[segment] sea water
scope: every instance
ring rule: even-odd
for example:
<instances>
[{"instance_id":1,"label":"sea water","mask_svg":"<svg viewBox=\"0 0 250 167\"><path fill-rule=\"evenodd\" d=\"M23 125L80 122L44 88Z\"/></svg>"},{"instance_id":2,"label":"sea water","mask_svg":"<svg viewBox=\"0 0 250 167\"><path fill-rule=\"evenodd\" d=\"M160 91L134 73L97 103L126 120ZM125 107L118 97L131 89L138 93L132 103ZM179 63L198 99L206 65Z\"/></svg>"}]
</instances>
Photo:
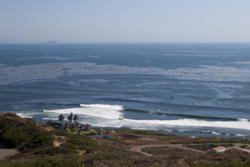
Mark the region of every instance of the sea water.
<instances>
[{"instance_id":1,"label":"sea water","mask_svg":"<svg viewBox=\"0 0 250 167\"><path fill-rule=\"evenodd\" d=\"M71 112L79 116L79 122L89 123L93 126L114 128L129 127L127 128L154 130L170 133L193 136L242 137L250 139L250 43L226 44L194 44L51 44L26 44L0 45L0 112L15 112L22 117L32 118L43 123L49 120L57 120L59 114L69 115Z\"/></svg>"}]
</instances>

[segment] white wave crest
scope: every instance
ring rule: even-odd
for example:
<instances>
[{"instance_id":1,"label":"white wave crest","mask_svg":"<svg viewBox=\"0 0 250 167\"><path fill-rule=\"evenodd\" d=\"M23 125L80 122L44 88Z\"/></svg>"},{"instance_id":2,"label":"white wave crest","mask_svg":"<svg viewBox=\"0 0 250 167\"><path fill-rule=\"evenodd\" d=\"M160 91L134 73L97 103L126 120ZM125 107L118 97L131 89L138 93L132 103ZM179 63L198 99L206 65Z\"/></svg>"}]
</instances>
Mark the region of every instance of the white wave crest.
<instances>
[{"instance_id":1,"label":"white wave crest","mask_svg":"<svg viewBox=\"0 0 250 167\"><path fill-rule=\"evenodd\" d=\"M88 117L82 117L79 121L83 123L87 122L94 126L105 127L115 127L113 128L128 127L134 129L159 130L164 130L170 127L201 127L220 128L239 129L250 130L250 124L249 120L245 119L238 119L235 121L211 121L192 119L165 120L142 120L128 119L123 117L123 113L121 112L124 108L122 106L118 105L94 104L80 104L79 108L58 109L54 110L44 110L44 112L59 114L69 114L72 112L73 114L84 115Z\"/></svg>"},{"instance_id":2,"label":"white wave crest","mask_svg":"<svg viewBox=\"0 0 250 167\"><path fill-rule=\"evenodd\" d=\"M172 127L178 127L176 126L185 127L205 127L222 128L237 129L241 129L250 130L250 122L245 120L233 121L208 121L202 120L188 119L168 120L138 120L126 119L122 119L120 120L105 122L100 122L95 125L96 126L109 127L114 127L118 128L123 127L127 127L135 129L141 129L160 130L164 130L165 128Z\"/></svg>"},{"instance_id":3,"label":"white wave crest","mask_svg":"<svg viewBox=\"0 0 250 167\"><path fill-rule=\"evenodd\" d=\"M248 119L243 118L239 118L236 120L240 121L245 122L243 121L248 122Z\"/></svg>"},{"instance_id":4,"label":"white wave crest","mask_svg":"<svg viewBox=\"0 0 250 167\"><path fill-rule=\"evenodd\" d=\"M64 109L48 110L44 110L44 112L56 113L63 114L69 114L72 112L73 114L86 115L91 116L104 118L109 119L119 119L122 117L122 113L120 111L124 110L123 109L123 107L119 105L113 105L95 104L80 104L80 108L72 108Z\"/></svg>"},{"instance_id":5,"label":"white wave crest","mask_svg":"<svg viewBox=\"0 0 250 167\"><path fill-rule=\"evenodd\" d=\"M237 134L234 136L241 137L245 137L247 135L243 134Z\"/></svg>"},{"instance_id":6,"label":"white wave crest","mask_svg":"<svg viewBox=\"0 0 250 167\"><path fill-rule=\"evenodd\" d=\"M21 113L17 113L17 115L23 118L33 118L33 114L32 113L30 114Z\"/></svg>"},{"instance_id":7,"label":"white wave crest","mask_svg":"<svg viewBox=\"0 0 250 167\"><path fill-rule=\"evenodd\" d=\"M213 131L212 130L212 134L215 135L220 135L220 133Z\"/></svg>"}]
</instances>

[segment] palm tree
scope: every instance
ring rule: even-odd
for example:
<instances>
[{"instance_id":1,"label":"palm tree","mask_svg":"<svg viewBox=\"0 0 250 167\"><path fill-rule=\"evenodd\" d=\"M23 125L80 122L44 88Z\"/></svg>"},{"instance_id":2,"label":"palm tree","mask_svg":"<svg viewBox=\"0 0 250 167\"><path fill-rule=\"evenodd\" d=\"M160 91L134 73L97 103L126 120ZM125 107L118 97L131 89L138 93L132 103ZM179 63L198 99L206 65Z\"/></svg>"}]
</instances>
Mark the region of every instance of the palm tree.
<instances>
[{"instance_id":1,"label":"palm tree","mask_svg":"<svg viewBox=\"0 0 250 167\"><path fill-rule=\"evenodd\" d=\"M61 114L58 116L58 119L61 123L61 127L62 125L62 121L66 118L64 118L63 114Z\"/></svg>"},{"instance_id":2,"label":"palm tree","mask_svg":"<svg viewBox=\"0 0 250 167\"><path fill-rule=\"evenodd\" d=\"M77 124L78 117L79 116L75 114L73 118L73 119L75 122L75 123L77 126L78 128L78 122Z\"/></svg>"},{"instance_id":3,"label":"palm tree","mask_svg":"<svg viewBox=\"0 0 250 167\"><path fill-rule=\"evenodd\" d=\"M73 113L71 112L67 119L68 119L69 123L71 124L71 123L73 119Z\"/></svg>"}]
</instances>

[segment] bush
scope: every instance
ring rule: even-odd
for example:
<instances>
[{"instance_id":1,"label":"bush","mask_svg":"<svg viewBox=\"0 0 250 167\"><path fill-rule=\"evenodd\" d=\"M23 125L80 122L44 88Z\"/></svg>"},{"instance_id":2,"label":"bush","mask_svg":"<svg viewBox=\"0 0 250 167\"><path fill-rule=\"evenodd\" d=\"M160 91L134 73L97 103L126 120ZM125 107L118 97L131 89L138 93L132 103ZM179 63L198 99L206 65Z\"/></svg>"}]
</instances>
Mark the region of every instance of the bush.
<instances>
[{"instance_id":1,"label":"bush","mask_svg":"<svg viewBox=\"0 0 250 167\"><path fill-rule=\"evenodd\" d=\"M85 153L89 153L96 149L97 149L97 145L92 139L85 137L81 136L77 136L71 135L73 136L69 136L66 142L58 147L49 148L44 150L36 151L35 154L46 154L50 155L63 154L74 154L78 153L78 150L82 150L87 152Z\"/></svg>"},{"instance_id":2,"label":"bush","mask_svg":"<svg viewBox=\"0 0 250 167\"><path fill-rule=\"evenodd\" d=\"M27 147L30 148L35 148L43 146L48 146L53 144L53 142L54 138L50 132L41 132L37 134L29 141L28 140Z\"/></svg>"},{"instance_id":3,"label":"bush","mask_svg":"<svg viewBox=\"0 0 250 167\"><path fill-rule=\"evenodd\" d=\"M1 122L0 123L0 130L5 128L5 124Z\"/></svg>"},{"instance_id":4,"label":"bush","mask_svg":"<svg viewBox=\"0 0 250 167\"><path fill-rule=\"evenodd\" d=\"M55 130L52 131L55 135L60 136L69 136L71 135L67 132L55 129Z\"/></svg>"},{"instance_id":5,"label":"bush","mask_svg":"<svg viewBox=\"0 0 250 167\"><path fill-rule=\"evenodd\" d=\"M232 162L226 161L228 162L224 162L216 163L215 162L209 163L201 163L196 166L197 167L249 167L250 165L250 161L245 162L231 161Z\"/></svg>"},{"instance_id":6,"label":"bush","mask_svg":"<svg viewBox=\"0 0 250 167\"><path fill-rule=\"evenodd\" d=\"M59 147L55 147L40 151L36 151L35 154L53 155L60 154L73 154L77 153L77 149L74 145L66 143L64 144L63 144Z\"/></svg>"},{"instance_id":7,"label":"bush","mask_svg":"<svg viewBox=\"0 0 250 167\"><path fill-rule=\"evenodd\" d=\"M58 160L54 159L39 159L30 161L17 162L13 162L9 163L6 167L81 167L81 164L75 160L69 159Z\"/></svg>"},{"instance_id":8,"label":"bush","mask_svg":"<svg viewBox=\"0 0 250 167\"><path fill-rule=\"evenodd\" d=\"M241 145L240 147L245 149L248 148L248 145Z\"/></svg>"},{"instance_id":9,"label":"bush","mask_svg":"<svg viewBox=\"0 0 250 167\"><path fill-rule=\"evenodd\" d=\"M99 152L98 152L95 154L90 154L86 156L86 160L106 160L123 159L129 159L136 156L138 154L133 152L121 150L114 148L107 147L103 147L103 150Z\"/></svg>"},{"instance_id":10,"label":"bush","mask_svg":"<svg viewBox=\"0 0 250 167\"><path fill-rule=\"evenodd\" d=\"M3 115L5 116L16 117L16 113L8 112Z\"/></svg>"},{"instance_id":11,"label":"bush","mask_svg":"<svg viewBox=\"0 0 250 167\"><path fill-rule=\"evenodd\" d=\"M67 142L68 143L69 143L77 147L77 149L84 150L88 153L94 150L94 148L95 150L97 146L95 142L91 139L87 137L79 136L71 136Z\"/></svg>"},{"instance_id":12,"label":"bush","mask_svg":"<svg viewBox=\"0 0 250 167\"><path fill-rule=\"evenodd\" d=\"M29 128L25 126L22 126L18 127L13 127L5 128L5 130L0 137L0 141L7 145L11 147L14 147L19 145L26 141L29 136Z\"/></svg>"}]
</instances>

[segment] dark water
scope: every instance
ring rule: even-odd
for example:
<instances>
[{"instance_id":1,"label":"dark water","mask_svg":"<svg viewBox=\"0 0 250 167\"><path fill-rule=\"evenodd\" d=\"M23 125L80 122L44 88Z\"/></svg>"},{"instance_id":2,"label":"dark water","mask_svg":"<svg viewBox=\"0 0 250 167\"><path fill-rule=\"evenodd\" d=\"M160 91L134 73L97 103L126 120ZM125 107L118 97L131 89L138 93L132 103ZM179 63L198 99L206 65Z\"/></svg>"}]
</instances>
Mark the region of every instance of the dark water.
<instances>
[{"instance_id":1,"label":"dark water","mask_svg":"<svg viewBox=\"0 0 250 167\"><path fill-rule=\"evenodd\" d=\"M138 129L147 129L158 130L191 136L244 137L250 139L250 44L58 44L54 45L0 45L0 112L13 111L24 117L30 117L39 121L56 120L59 113L68 114L72 112L78 114L81 122L88 122L95 126L110 127L128 127Z\"/></svg>"}]
</instances>

